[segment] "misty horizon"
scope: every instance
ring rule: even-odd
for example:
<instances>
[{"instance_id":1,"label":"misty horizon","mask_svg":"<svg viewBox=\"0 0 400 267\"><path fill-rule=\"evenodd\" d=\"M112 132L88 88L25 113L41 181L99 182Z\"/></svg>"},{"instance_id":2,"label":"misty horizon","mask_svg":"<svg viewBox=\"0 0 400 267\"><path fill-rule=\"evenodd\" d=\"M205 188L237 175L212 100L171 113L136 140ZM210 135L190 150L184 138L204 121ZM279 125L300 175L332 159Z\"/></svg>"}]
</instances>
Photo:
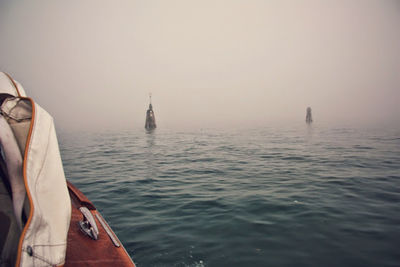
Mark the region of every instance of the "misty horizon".
<instances>
[{"instance_id":1,"label":"misty horizon","mask_svg":"<svg viewBox=\"0 0 400 267\"><path fill-rule=\"evenodd\" d=\"M21 84L29 95L53 116L57 127L68 129L144 128L145 116L149 101L148 94L152 93L152 101L158 128L169 127L237 127L278 123L305 123L306 108L311 106L314 123L379 125L384 124L400 125L400 74L400 54L397 50L400 46L400 3L395 1L349 1L345 2L311 1L181 1L122 1L117 4L105 1L65 2L42 1L38 4L28 1L11 2L0 0L0 31L2 38L0 53L0 70L8 73Z\"/></svg>"}]
</instances>

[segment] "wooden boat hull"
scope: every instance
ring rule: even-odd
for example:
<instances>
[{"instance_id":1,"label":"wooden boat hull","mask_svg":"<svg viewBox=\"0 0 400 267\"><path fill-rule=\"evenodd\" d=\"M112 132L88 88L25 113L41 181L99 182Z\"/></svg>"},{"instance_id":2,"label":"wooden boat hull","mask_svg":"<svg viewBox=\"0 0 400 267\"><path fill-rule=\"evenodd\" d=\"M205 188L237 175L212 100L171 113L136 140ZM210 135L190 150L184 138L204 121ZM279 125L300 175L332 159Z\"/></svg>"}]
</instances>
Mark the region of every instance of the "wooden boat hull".
<instances>
[{"instance_id":1,"label":"wooden boat hull","mask_svg":"<svg viewBox=\"0 0 400 267\"><path fill-rule=\"evenodd\" d=\"M69 192L71 199L72 212L70 226L68 234L67 245L66 259L64 267L81 266L98 266L96 267L108 266L135 267L135 265L123 246L115 234L102 217L95 207L85 195L69 182L67 182ZM92 239L81 230L79 224L83 217L82 212L78 209L81 207L87 207L95 219L99 232L97 240Z\"/></svg>"}]
</instances>

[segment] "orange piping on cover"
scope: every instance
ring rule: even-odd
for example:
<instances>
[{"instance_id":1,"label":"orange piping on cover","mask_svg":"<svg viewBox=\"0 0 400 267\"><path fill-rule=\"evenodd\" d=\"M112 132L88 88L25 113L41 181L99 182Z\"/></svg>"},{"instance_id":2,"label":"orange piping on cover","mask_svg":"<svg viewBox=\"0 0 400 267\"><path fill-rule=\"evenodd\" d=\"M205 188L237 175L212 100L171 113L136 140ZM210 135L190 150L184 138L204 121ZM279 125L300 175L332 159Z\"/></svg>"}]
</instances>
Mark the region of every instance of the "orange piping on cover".
<instances>
[{"instance_id":1,"label":"orange piping on cover","mask_svg":"<svg viewBox=\"0 0 400 267\"><path fill-rule=\"evenodd\" d=\"M9 79L12 83L15 88L17 93L20 98L21 96L21 95L18 89L18 87L16 83L12 77L7 73L4 72L4 73Z\"/></svg>"},{"instance_id":2,"label":"orange piping on cover","mask_svg":"<svg viewBox=\"0 0 400 267\"><path fill-rule=\"evenodd\" d=\"M23 174L25 186L30 206L30 211L28 219L26 224L21 234L18 246L17 260L15 266L17 267L20 265L22 250L22 244L27 230L31 222L33 215L34 208L32 198L29 189L27 179L27 175L26 171L27 165L28 147L29 149L33 129L34 125L35 117L35 106L34 102L31 98L23 97L20 99L26 99L30 101L31 102L32 110L32 115L31 122L25 148L23 167Z\"/></svg>"}]
</instances>

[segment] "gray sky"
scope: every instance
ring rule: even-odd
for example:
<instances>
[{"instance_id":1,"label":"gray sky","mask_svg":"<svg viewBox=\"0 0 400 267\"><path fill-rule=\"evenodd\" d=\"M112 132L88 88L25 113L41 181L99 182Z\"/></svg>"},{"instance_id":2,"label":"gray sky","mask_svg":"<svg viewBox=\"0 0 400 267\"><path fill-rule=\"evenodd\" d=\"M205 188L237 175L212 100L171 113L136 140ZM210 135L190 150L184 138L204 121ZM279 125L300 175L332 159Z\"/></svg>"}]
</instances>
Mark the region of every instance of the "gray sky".
<instances>
[{"instance_id":1,"label":"gray sky","mask_svg":"<svg viewBox=\"0 0 400 267\"><path fill-rule=\"evenodd\" d=\"M287 122L304 121L307 105L312 107L315 121L331 123L351 122L376 124L382 122L400 123L400 1L336 1L188 0L98 1L12 1L0 0L0 69L9 73L23 85L28 94L53 115L58 127L77 129L98 129L144 127L145 113L148 103L148 93L152 92L156 117L159 127L189 126L198 127L212 127L219 124L228 126L261 125L279 121Z\"/></svg>"}]
</instances>

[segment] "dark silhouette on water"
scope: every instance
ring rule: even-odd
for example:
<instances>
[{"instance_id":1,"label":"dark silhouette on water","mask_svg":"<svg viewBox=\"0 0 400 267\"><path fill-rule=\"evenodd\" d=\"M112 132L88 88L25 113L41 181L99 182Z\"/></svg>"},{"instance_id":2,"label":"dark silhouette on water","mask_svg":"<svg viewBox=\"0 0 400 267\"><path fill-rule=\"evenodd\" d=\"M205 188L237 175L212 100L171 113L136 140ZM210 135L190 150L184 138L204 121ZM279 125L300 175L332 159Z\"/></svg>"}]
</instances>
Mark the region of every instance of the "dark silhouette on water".
<instances>
[{"instance_id":1,"label":"dark silhouette on water","mask_svg":"<svg viewBox=\"0 0 400 267\"><path fill-rule=\"evenodd\" d=\"M150 130L152 130L156 128L156 125L154 113L151 102L151 93L150 96L150 102L149 107L147 111L146 116L145 129Z\"/></svg>"},{"instance_id":2,"label":"dark silhouette on water","mask_svg":"<svg viewBox=\"0 0 400 267\"><path fill-rule=\"evenodd\" d=\"M309 107L307 107L306 122L307 123L309 124L313 122L312 117L311 108Z\"/></svg>"}]
</instances>

